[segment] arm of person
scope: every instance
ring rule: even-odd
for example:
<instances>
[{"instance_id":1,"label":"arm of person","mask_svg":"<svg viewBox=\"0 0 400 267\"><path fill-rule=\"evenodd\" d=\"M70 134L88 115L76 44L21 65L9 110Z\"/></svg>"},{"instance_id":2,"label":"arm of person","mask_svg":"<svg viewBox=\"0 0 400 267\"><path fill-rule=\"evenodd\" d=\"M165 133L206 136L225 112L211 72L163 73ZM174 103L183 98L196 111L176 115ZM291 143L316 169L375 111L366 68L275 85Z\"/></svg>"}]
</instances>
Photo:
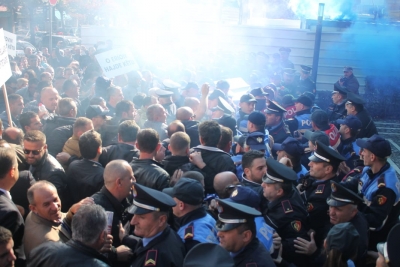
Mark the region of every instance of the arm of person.
<instances>
[{"instance_id":1,"label":"arm of person","mask_svg":"<svg viewBox=\"0 0 400 267\"><path fill-rule=\"evenodd\" d=\"M197 120L201 120L205 114L208 108L208 100L209 88L210 88L208 84L203 84L201 88L201 92L200 103L198 108L195 113Z\"/></svg>"},{"instance_id":2,"label":"arm of person","mask_svg":"<svg viewBox=\"0 0 400 267\"><path fill-rule=\"evenodd\" d=\"M394 204L396 200L396 196L395 192L391 189L386 187L382 187L377 190L374 195L369 206L366 206L363 212L368 223L371 228L377 229L383 226L392 209Z\"/></svg>"}]
</instances>

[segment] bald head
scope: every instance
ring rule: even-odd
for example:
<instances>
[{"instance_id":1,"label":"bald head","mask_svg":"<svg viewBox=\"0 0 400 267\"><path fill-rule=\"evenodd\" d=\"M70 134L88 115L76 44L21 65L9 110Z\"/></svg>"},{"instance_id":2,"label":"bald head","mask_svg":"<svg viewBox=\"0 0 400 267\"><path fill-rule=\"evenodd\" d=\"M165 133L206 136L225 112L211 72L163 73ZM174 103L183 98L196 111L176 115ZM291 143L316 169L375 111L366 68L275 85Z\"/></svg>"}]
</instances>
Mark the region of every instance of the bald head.
<instances>
[{"instance_id":1,"label":"bald head","mask_svg":"<svg viewBox=\"0 0 400 267\"><path fill-rule=\"evenodd\" d=\"M34 196L35 192L48 191L53 191L57 192L57 190L55 186L51 183L45 180L40 180L32 185L28 190L27 193L27 197L30 205L35 205Z\"/></svg>"},{"instance_id":2,"label":"bald head","mask_svg":"<svg viewBox=\"0 0 400 267\"><path fill-rule=\"evenodd\" d=\"M51 87L46 87L42 89L41 94L41 103L51 112L55 112L56 109L58 105L59 96L58 92L55 88Z\"/></svg>"},{"instance_id":3,"label":"bald head","mask_svg":"<svg viewBox=\"0 0 400 267\"><path fill-rule=\"evenodd\" d=\"M2 138L8 142L13 144L20 145L22 144L23 137L23 133L21 129L12 127L8 127L3 131Z\"/></svg>"},{"instance_id":4,"label":"bald head","mask_svg":"<svg viewBox=\"0 0 400 267\"><path fill-rule=\"evenodd\" d=\"M189 107L182 107L178 109L177 108L176 115L176 119L179 120L188 120L192 119L194 114L192 109Z\"/></svg>"},{"instance_id":5,"label":"bald head","mask_svg":"<svg viewBox=\"0 0 400 267\"><path fill-rule=\"evenodd\" d=\"M227 172L222 172L216 175L214 179L213 185L215 190L217 194L221 199L229 197L229 192L227 192L226 187L230 185L235 185L239 183L239 181L236 175L232 172L226 171Z\"/></svg>"},{"instance_id":6,"label":"bald head","mask_svg":"<svg viewBox=\"0 0 400 267\"><path fill-rule=\"evenodd\" d=\"M125 176L129 173L129 169L131 169L130 165L124 160L113 160L106 165L104 172L104 182L107 189L111 189L108 187L112 187L117 179Z\"/></svg>"}]
</instances>

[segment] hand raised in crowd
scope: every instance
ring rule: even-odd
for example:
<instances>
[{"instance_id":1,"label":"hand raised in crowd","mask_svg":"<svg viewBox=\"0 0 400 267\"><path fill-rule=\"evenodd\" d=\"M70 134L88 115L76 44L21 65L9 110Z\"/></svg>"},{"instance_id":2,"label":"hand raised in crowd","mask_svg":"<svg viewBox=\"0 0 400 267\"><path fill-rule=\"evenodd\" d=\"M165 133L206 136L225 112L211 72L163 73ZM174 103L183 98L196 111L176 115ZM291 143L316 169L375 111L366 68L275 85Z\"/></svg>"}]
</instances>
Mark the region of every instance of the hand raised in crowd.
<instances>
[{"instance_id":1,"label":"hand raised in crowd","mask_svg":"<svg viewBox=\"0 0 400 267\"><path fill-rule=\"evenodd\" d=\"M180 169L176 169L170 180L170 186L174 186L180 179L183 175L183 171Z\"/></svg>"},{"instance_id":2,"label":"hand raised in crowd","mask_svg":"<svg viewBox=\"0 0 400 267\"><path fill-rule=\"evenodd\" d=\"M165 158L165 154L166 148L162 145L161 145L159 150L157 152L155 156L155 160L159 162L160 162Z\"/></svg>"},{"instance_id":3,"label":"hand raised in crowd","mask_svg":"<svg viewBox=\"0 0 400 267\"><path fill-rule=\"evenodd\" d=\"M202 85L201 89L201 93L202 97L204 97L208 96L210 88L209 84L206 83Z\"/></svg>"},{"instance_id":4,"label":"hand raised in crowd","mask_svg":"<svg viewBox=\"0 0 400 267\"><path fill-rule=\"evenodd\" d=\"M83 199L77 203L73 205L70 209L70 210L73 214L77 212L79 208L83 205L90 205L95 204L93 198L89 197L88 197L84 199Z\"/></svg>"},{"instance_id":5,"label":"hand raised in crowd","mask_svg":"<svg viewBox=\"0 0 400 267\"><path fill-rule=\"evenodd\" d=\"M195 165L199 168L201 169L205 167L206 165L203 160L200 152L195 151L189 155L189 159L191 163Z\"/></svg>"},{"instance_id":6,"label":"hand raised in crowd","mask_svg":"<svg viewBox=\"0 0 400 267\"><path fill-rule=\"evenodd\" d=\"M125 261L125 262L130 260L133 255L133 254L132 250L128 247L124 245L122 245L116 248L117 256L118 261Z\"/></svg>"},{"instance_id":7,"label":"hand raised in crowd","mask_svg":"<svg viewBox=\"0 0 400 267\"><path fill-rule=\"evenodd\" d=\"M311 240L309 241L305 240L305 239L298 237L294 241L295 252L300 254L311 255L317 250L317 248L314 237L315 233L316 232L311 232L310 237Z\"/></svg>"},{"instance_id":8,"label":"hand raised in crowd","mask_svg":"<svg viewBox=\"0 0 400 267\"><path fill-rule=\"evenodd\" d=\"M111 251L113 239L113 236L109 234L107 234L105 240L105 242L103 246L100 250L101 253L106 253L110 251Z\"/></svg>"},{"instance_id":9,"label":"hand raised in crowd","mask_svg":"<svg viewBox=\"0 0 400 267\"><path fill-rule=\"evenodd\" d=\"M128 235L127 233L129 232L130 224L129 220L124 227L120 221L119 226L119 237L121 243L123 239L123 238Z\"/></svg>"},{"instance_id":10,"label":"hand raised in crowd","mask_svg":"<svg viewBox=\"0 0 400 267\"><path fill-rule=\"evenodd\" d=\"M279 161L280 163L290 168L293 168L293 165L291 161L288 157L282 157Z\"/></svg>"}]
</instances>

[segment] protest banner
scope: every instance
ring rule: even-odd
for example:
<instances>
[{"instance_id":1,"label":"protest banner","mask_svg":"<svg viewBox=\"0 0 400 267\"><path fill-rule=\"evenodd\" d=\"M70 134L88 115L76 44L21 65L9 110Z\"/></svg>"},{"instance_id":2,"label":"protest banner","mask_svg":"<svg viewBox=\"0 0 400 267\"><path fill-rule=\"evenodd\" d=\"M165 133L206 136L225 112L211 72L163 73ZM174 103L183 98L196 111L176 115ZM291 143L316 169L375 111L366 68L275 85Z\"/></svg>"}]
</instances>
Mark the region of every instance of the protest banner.
<instances>
[{"instance_id":1,"label":"protest banner","mask_svg":"<svg viewBox=\"0 0 400 267\"><path fill-rule=\"evenodd\" d=\"M128 50L124 49L116 49L108 51L96 55L96 58L104 73L108 78L113 78L119 75L125 74L131 71L134 71L138 69L138 66L132 55Z\"/></svg>"},{"instance_id":2,"label":"protest banner","mask_svg":"<svg viewBox=\"0 0 400 267\"><path fill-rule=\"evenodd\" d=\"M4 37L8 51L8 54L13 57L17 56L16 55L16 42L17 36L14 34L10 32L6 31L4 31Z\"/></svg>"},{"instance_id":3,"label":"protest banner","mask_svg":"<svg viewBox=\"0 0 400 267\"><path fill-rule=\"evenodd\" d=\"M8 116L9 125L12 125L11 113L10 112L8 100L7 91L5 86L5 82L12 76L12 73L9 61L8 54L7 50L8 51L5 40L4 36L4 32L3 29L0 29L0 84L2 87L3 94L6 107L6 111Z\"/></svg>"}]
</instances>

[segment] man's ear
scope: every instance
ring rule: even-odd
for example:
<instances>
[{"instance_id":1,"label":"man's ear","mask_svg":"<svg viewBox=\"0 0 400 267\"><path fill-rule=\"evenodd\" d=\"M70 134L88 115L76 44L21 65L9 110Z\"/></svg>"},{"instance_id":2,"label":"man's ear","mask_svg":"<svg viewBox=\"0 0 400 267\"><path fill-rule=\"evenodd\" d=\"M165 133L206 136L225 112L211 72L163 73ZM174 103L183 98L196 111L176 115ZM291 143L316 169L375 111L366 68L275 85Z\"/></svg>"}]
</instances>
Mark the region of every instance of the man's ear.
<instances>
[{"instance_id":1,"label":"man's ear","mask_svg":"<svg viewBox=\"0 0 400 267\"><path fill-rule=\"evenodd\" d=\"M30 210L35 213L37 212L36 206L30 204L29 207Z\"/></svg>"},{"instance_id":2,"label":"man's ear","mask_svg":"<svg viewBox=\"0 0 400 267\"><path fill-rule=\"evenodd\" d=\"M243 241L246 242L246 243L251 241L253 235L251 231L249 230L247 230L243 232Z\"/></svg>"},{"instance_id":3,"label":"man's ear","mask_svg":"<svg viewBox=\"0 0 400 267\"><path fill-rule=\"evenodd\" d=\"M136 148L139 150L140 150L140 147L137 141L135 143Z\"/></svg>"}]
</instances>

